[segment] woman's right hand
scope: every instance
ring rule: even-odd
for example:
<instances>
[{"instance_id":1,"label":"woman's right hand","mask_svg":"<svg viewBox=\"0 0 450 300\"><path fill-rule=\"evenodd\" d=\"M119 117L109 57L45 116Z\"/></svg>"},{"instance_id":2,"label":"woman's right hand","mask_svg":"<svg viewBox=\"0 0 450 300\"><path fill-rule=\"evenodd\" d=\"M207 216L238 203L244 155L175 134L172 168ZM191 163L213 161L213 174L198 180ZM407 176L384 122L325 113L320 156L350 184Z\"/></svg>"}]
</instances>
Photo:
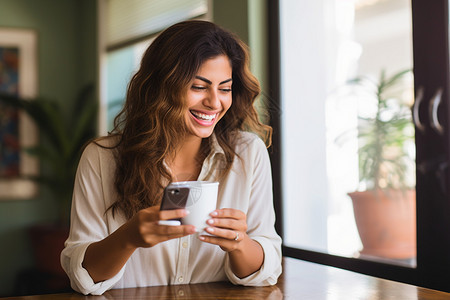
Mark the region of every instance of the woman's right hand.
<instances>
[{"instance_id":1,"label":"woman's right hand","mask_svg":"<svg viewBox=\"0 0 450 300\"><path fill-rule=\"evenodd\" d=\"M161 220L179 219L189 214L185 209L169 210L164 210L160 211L159 206L153 206L139 211L124 225L128 234L129 246L134 248L141 247L147 248L168 240L185 236L192 234L196 232L196 228L191 225L182 225L178 226L164 225L157 224Z\"/></svg>"},{"instance_id":2,"label":"woman's right hand","mask_svg":"<svg viewBox=\"0 0 450 300\"><path fill-rule=\"evenodd\" d=\"M188 214L185 209L160 211L158 206L154 206L142 210L138 212L127 222L103 240L90 244L87 249L85 255L82 265L87 270L94 282L99 282L110 278L117 274L135 250L139 247L151 247L161 242L195 233L195 227L191 225L169 226L171 225L159 225L157 221L181 218Z\"/></svg>"}]
</instances>

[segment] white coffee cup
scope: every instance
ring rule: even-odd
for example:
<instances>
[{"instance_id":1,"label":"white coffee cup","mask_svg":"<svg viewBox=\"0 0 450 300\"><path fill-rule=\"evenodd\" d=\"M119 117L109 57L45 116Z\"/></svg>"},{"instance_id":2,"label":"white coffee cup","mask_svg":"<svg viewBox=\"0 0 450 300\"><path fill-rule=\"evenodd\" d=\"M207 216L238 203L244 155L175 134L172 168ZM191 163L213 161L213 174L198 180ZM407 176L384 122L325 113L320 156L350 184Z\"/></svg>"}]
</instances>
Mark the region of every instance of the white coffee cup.
<instances>
[{"instance_id":1,"label":"white coffee cup","mask_svg":"<svg viewBox=\"0 0 450 300\"><path fill-rule=\"evenodd\" d=\"M204 230L208 226L206 221L211 218L210 213L216 209L219 183L218 182L198 181L185 181L183 182L172 182L171 186L189 187L189 195L186 204L185 209L189 211L189 214L181 219L181 224L185 224L194 225L199 232Z\"/></svg>"}]
</instances>

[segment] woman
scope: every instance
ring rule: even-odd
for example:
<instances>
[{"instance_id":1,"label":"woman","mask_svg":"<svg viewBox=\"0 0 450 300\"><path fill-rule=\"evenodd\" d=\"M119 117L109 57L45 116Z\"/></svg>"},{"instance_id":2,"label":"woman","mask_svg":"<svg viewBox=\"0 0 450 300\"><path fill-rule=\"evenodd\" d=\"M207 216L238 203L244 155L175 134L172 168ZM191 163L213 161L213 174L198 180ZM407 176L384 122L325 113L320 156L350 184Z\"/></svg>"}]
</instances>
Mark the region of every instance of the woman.
<instances>
[{"instance_id":1,"label":"woman","mask_svg":"<svg viewBox=\"0 0 450 300\"><path fill-rule=\"evenodd\" d=\"M70 278L73 289L85 294L102 294L107 289L156 285L196 283L228 280L235 284L248 285L274 285L281 272L281 238L275 233L270 164L265 146L259 136L243 130L258 132L270 142L271 128L260 123L253 103L259 92L259 84L248 68L249 60L245 45L230 33L212 23L203 21L187 21L173 25L160 34L145 52L139 69L130 82L124 107L115 121L115 128L111 135L89 144L84 151L79 164L74 190L71 218L71 232L61 256L62 266ZM160 211L159 206L164 187L170 182L188 180L219 181L218 209L212 212L205 234L194 234L197 229L190 225L171 226L161 225L159 221L183 217L189 212L185 210Z\"/></svg>"}]
</instances>

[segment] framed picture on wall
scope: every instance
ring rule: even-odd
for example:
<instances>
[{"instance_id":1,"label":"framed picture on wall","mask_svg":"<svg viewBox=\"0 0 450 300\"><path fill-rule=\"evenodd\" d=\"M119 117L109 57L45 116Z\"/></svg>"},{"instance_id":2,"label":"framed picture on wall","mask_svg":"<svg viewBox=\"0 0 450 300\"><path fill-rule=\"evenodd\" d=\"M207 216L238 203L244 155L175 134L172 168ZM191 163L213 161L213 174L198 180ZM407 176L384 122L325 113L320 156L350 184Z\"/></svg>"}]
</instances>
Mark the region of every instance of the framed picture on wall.
<instances>
[{"instance_id":1,"label":"framed picture on wall","mask_svg":"<svg viewBox=\"0 0 450 300\"><path fill-rule=\"evenodd\" d=\"M28 116L15 109L0 104L0 200L28 199L36 195L38 190L37 184L32 180L27 178L38 174L39 168L37 159L27 154L25 149L38 143L38 133L36 127ZM38 85L37 80L37 37L35 31L26 29L0 28L0 92L25 98L33 98L37 96Z\"/></svg>"}]
</instances>

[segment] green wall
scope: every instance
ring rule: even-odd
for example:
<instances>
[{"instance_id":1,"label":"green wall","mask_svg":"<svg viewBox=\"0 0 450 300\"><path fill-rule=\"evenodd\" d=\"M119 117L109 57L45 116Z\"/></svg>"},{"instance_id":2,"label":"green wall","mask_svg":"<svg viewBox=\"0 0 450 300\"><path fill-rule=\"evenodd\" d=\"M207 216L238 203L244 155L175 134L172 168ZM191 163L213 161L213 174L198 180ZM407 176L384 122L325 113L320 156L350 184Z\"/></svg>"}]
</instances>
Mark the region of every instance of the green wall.
<instances>
[{"instance_id":1,"label":"green wall","mask_svg":"<svg viewBox=\"0 0 450 300\"><path fill-rule=\"evenodd\" d=\"M250 51L250 65L252 73L256 76L260 83L261 87L261 94L256 104L263 122L268 122L267 114L265 110L267 103L271 100L267 97L268 93L268 65L269 61L268 54L268 23L267 0L213 0L212 5L213 10L212 17L215 23L224 27L238 35L249 47Z\"/></svg>"},{"instance_id":2,"label":"green wall","mask_svg":"<svg viewBox=\"0 0 450 300\"><path fill-rule=\"evenodd\" d=\"M68 108L73 100L76 93L85 83L97 81L96 16L96 0L0 0L0 27L33 29L37 33L38 41L38 95L60 101ZM56 216L56 211L47 191L41 190L39 195L35 199L21 200L0 200L0 239L2 246L0 250L0 296L6 296L12 294L15 277L21 270L32 267L34 263L26 230L32 224L54 220Z\"/></svg>"},{"instance_id":3,"label":"green wall","mask_svg":"<svg viewBox=\"0 0 450 300\"><path fill-rule=\"evenodd\" d=\"M215 23L233 32L239 36L244 42L248 44L249 38L249 5L248 0L213 0L212 4L213 10L212 16Z\"/></svg>"}]
</instances>

